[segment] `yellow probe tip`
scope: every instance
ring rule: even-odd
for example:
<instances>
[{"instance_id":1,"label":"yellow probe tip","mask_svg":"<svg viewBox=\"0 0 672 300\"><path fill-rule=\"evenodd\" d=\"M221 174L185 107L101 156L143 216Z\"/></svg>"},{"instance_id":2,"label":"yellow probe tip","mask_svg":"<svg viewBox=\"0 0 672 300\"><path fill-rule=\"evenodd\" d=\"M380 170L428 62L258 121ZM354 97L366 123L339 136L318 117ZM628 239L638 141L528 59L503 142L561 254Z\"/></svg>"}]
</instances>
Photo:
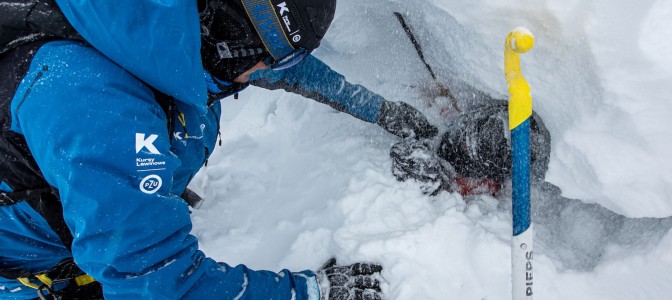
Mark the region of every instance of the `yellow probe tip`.
<instances>
[{"instance_id":1,"label":"yellow probe tip","mask_svg":"<svg viewBox=\"0 0 672 300\"><path fill-rule=\"evenodd\" d=\"M517 27L509 34L511 35L510 44L511 50L512 50L518 53L523 53L527 52L533 48L535 39L533 35L527 28L521 27Z\"/></svg>"}]
</instances>

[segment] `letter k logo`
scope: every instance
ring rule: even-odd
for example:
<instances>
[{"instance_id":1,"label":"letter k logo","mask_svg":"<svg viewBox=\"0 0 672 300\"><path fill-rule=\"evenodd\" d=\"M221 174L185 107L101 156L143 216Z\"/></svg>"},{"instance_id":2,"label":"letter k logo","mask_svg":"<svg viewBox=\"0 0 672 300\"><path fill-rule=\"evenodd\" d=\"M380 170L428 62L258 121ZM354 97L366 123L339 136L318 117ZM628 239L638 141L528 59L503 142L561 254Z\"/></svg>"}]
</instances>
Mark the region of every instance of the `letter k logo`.
<instances>
[{"instance_id":1,"label":"letter k logo","mask_svg":"<svg viewBox=\"0 0 672 300\"><path fill-rule=\"evenodd\" d=\"M281 3L276 6L280 8L280 13L279 11L280 16L284 16L285 11L286 12L289 12L289 8L288 10L287 6L286 2L283 2Z\"/></svg>"},{"instance_id":2,"label":"letter k logo","mask_svg":"<svg viewBox=\"0 0 672 300\"><path fill-rule=\"evenodd\" d=\"M136 154L140 152L143 148L146 148L150 153L155 154L160 154L160 153L157 148L153 145L153 143L158 137L159 136L155 134L151 134L148 138L145 139L145 134L143 133L136 133Z\"/></svg>"}]
</instances>

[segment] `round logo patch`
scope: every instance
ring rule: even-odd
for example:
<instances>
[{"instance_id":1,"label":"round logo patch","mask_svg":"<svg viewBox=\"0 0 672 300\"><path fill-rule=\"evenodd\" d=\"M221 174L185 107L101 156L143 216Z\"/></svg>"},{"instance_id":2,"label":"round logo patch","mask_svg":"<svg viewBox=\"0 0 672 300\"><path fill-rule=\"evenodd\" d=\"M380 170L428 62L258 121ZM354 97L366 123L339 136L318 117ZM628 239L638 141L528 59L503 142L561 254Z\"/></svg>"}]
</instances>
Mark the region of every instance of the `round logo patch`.
<instances>
[{"instance_id":1,"label":"round logo patch","mask_svg":"<svg viewBox=\"0 0 672 300\"><path fill-rule=\"evenodd\" d=\"M162 178L157 175L150 175L142 179L139 186L140 190L144 193L149 194L153 194L155 193L161 188L162 184Z\"/></svg>"},{"instance_id":2,"label":"round logo patch","mask_svg":"<svg viewBox=\"0 0 672 300\"><path fill-rule=\"evenodd\" d=\"M300 35L296 35L292 37L292 38L295 43L300 41L301 40L301 36Z\"/></svg>"}]
</instances>

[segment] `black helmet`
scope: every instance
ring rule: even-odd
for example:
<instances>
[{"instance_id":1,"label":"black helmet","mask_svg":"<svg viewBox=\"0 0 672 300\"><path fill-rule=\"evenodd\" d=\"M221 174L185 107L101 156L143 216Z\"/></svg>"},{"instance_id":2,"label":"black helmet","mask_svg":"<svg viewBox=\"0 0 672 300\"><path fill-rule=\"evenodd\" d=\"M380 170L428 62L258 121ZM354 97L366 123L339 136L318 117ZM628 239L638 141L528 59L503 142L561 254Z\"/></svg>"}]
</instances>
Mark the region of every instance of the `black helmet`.
<instances>
[{"instance_id":1,"label":"black helmet","mask_svg":"<svg viewBox=\"0 0 672 300\"><path fill-rule=\"evenodd\" d=\"M465 113L457 119L443 136L438 152L439 156L446 160L463 176L484 179L491 179L499 181L510 178L512 161L511 150L511 138L508 126L508 109L507 102L499 100L497 104L490 103ZM550 135L541 119L537 114L533 113L530 124L531 178L542 180L548 167L550 151Z\"/></svg>"},{"instance_id":2,"label":"black helmet","mask_svg":"<svg viewBox=\"0 0 672 300\"><path fill-rule=\"evenodd\" d=\"M202 37L201 53L205 70L213 76L222 81L230 81L251 68L259 62L270 58L270 62L278 61L300 50L309 52L318 47L334 17L337 0L198 0Z\"/></svg>"},{"instance_id":3,"label":"black helmet","mask_svg":"<svg viewBox=\"0 0 672 300\"><path fill-rule=\"evenodd\" d=\"M214 77L220 80L229 82L255 65L268 57L263 44L256 32L244 9L239 1L209 0L198 0L199 7L201 30L201 52L204 69Z\"/></svg>"}]
</instances>

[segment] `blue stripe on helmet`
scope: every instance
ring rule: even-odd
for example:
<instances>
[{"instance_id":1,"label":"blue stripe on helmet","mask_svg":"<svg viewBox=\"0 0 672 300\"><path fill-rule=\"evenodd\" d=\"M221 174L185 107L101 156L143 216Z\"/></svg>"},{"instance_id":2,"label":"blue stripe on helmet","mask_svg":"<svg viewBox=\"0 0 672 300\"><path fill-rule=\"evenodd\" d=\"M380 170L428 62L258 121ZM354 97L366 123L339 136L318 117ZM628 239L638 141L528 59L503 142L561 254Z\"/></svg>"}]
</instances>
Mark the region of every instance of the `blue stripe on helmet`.
<instances>
[{"instance_id":1,"label":"blue stripe on helmet","mask_svg":"<svg viewBox=\"0 0 672 300\"><path fill-rule=\"evenodd\" d=\"M270 0L242 0L243 5L255 28L262 40L266 48L274 59L281 59L291 54L295 49L288 40L282 28L282 24L277 16Z\"/></svg>"}]
</instances>

